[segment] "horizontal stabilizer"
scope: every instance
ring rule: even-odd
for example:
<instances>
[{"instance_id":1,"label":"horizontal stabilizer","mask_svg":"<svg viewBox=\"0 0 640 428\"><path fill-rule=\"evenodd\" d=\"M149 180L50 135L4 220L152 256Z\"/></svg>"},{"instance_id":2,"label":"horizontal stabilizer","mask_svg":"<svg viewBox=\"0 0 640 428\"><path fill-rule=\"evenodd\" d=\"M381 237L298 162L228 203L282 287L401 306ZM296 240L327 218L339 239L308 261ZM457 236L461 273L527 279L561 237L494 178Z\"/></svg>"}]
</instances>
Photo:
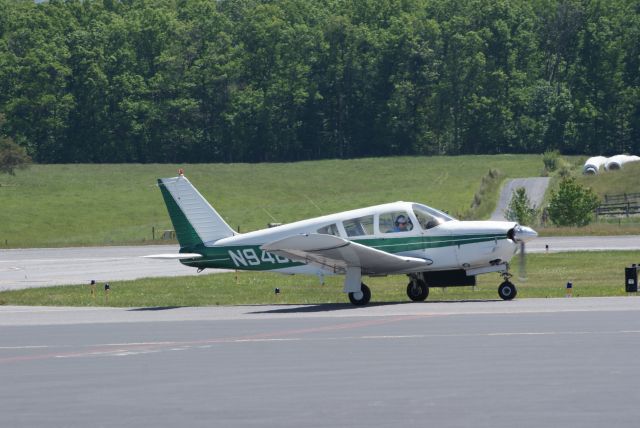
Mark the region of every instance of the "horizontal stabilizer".
<instances>
[{"instance_id":1,"label":"horizontal stabilizer","mask_svg":"<svg viewBox=\"0 0 640 428\"><path fill-rule=\"evenodd\" d=\"M166 259L170 260L183 259L187 259L202 258L202 255L197 253L180 253L178 254L165 254L147 255L142 257L146 258L157 259Z\"/></svg>"},{"instance_id":2,"label":"horizontal stabilizer","mask_svg":"<svg viewBox=\"0 0 640 428\"><path fill-rule=\"evenodd\" d=\"M268 243L261 246L262 250L289 258L296 261L314 264L339 273L346 272L347 267L360 267L363 274L386 274L410 271L426 267L432 264L431 260L412 257L399 256L331 235L321 234L309 234L305 235L296 235Z\"/></svg>"}]
</instances>

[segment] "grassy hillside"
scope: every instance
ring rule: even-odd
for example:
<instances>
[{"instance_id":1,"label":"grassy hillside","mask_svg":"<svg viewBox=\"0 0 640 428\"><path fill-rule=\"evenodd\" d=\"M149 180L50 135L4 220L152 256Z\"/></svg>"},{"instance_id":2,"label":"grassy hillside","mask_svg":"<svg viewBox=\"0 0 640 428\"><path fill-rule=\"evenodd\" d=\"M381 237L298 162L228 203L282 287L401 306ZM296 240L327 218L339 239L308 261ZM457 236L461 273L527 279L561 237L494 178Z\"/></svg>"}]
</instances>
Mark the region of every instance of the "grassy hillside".
<instances>
[{"instance_id":1,"label":"grassy hillside","mask_svg":"<svg viewBox=\"0 0 640 428\"><path fill-rule=\"evenodd\" d=\"M158 231L172 228L161 195L155 184L157 178L175 176L178 168L183 167L188 178L234 228L240 226L241 231L256 230L273 221L288 222L328 213L397 200L419 201L450 212L455 215L467 210L482 179L490 168L498 169L507 177L525 177L538 175L542 168L541 155L501 155L497 156L408 157L321 161L279 164L115 165L34 165L26 171L19 171L16 176L0 176L0 247L22 247L88 245L147 242L151 240L153 226Z\"/></svg>"},{"instance_id":2,"label":"grassy hillside","mask_svg":"<svg viewBox=\"0 0 640 428\"><path fill-rule=\"evenodd\" d=\"M582 167L586 158L575 157L570 159L572 174L576 176L579 183L594 190L602 202L605 194L610 195L626 193L640 193L640 162L625 165L623 169L616 171L602 171L596 175L588 176L581 173ZM604 235L627 234L640 234L640 218L636 216L627 217L621 216L603 217L585 227L579 228L569 227L557 228L550 223L543 227L536 227L539 233L546 236L557 235ZM559 177L553 177L551 187L557 189L559 182Z\"/></svg>"},{"instance_id":3,"label":"grassy hillside","mask_svg":"<svg viewBox=\"0 0 640 428\"><path fill-rule=\"evenodd\" d=\"M625 165L621 170L615 171L601 171L598 175L581 176L579 180L584 185L590 187L603 199L605 194L640 193L640 162L636 162Z\"/></svg>"},{"instance_id":4,"label":"grassy hillside","mask_svg":"<svg viewBox=\"0 0 640 428\"><path fill-rule=\"evenodd\" d=\"M119 306L123 307L152 306L160 307L251 304L271 304L332 303L349 302L342 292L343 276L327 277L325 285L320 285L317 276L288 276L271 273L241 272L236 277L233 273L171 278L151 278L132 281L111 282L112 287L108 302L99 286L97 296L92 296L88 286L65 286L0 292L0 305ZM566 282L572 281L574 297L625 295L623 267L638 261L638 251L620 251L616 252L594 252L543 254L529 254L528 259L528 279L525 283L514 276L513 282L518 286L518 298L535 297L563 297L566 293ZM478 285L475 289L468 287L432 288L427 301L482 299L498 299L497 288L502 279L498 274L478 275ZM363 279L372 289L372 302L407 302L406 291L407 278L401 275ZM274 287L280 287L280 295L275 295Z\"/></svg>"}]
</instances>

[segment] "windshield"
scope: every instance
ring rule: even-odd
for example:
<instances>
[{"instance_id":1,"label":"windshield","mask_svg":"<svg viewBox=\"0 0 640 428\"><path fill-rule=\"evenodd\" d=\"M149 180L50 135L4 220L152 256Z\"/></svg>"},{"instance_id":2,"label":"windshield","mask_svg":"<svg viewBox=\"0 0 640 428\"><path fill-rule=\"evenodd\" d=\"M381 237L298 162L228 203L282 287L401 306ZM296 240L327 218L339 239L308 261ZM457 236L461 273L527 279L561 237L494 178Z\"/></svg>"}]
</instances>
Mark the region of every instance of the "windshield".
<instances>
[{"instance_id":1,"label":"windshield","mask_svg":"<svg viewBox=\"0 0 640 428\"><path fill-rule=\"evenodd\" d=\"M421 227L425 230L427 230L437 226L441 224L456 219L443 212L429 207L424 205L418 204L413 204L413 210L415 215L419 222Z\"/></svg>"}]
</instances>

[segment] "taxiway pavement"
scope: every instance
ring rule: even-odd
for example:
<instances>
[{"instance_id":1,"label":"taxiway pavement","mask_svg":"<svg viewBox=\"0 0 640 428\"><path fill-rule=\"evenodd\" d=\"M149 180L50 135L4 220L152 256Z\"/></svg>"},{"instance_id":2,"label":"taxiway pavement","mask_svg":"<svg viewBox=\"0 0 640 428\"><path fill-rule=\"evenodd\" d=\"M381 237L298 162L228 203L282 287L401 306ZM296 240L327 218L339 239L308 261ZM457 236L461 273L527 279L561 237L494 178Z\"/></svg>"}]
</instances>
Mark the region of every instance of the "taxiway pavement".
<instances>
[{"instance_id":1,"label":"taxiway pavement","mask_svg":"<svg viewBox=\"0 0 640 428\"><path fill-rule=\"evenodd\" d=\"M121 280L130 280L142 278L198 275L197 270L183 265L176 260L161 260L144 258L145 255L168 253L178 253L179 247L175 245L155 245L149 246L76 247L68 248L44 248L0 250L0 290L42 287L55 285L88 284L92 279L100 283ZM210 269L200 274L205 274L223 272L223 270Z\"/></svg>"},{"instance_id":2,"label":"taxiway pavement","mask_svg":"<svg viewBox=\"0 0 640 428\"><path fill-rule=\"evenodd\" d=\"M0 290L72 284L87 284L93 279L100 283L109 281L126 280L148 277L198 275L197 270L182 265L176 260L162 260L143 258L147 254L178 253L177 245L155 245L153 246L129 246L35 249L0 250ZM544 252L547 244L550 252L567 251L611 250L640 250L640 236L636 235L623 236L573 237L541 237L527 244L527 252ZM199 275L223 272L225 271L208 269Z\"/></svg>"},{"instance_id":3,"label":"taxiway pavement","mask_svg":"<svg viewBox=\"0 0 640 428\"><path fill-rule=\"evenodd\" d=\"M15 427L148 427L219 427L275 426L282 427L427 427L529 427L552 426L575 427L636 427L640 418L640 368L640 299L636 297L611 298L529 299L511 301L461 302L434 302L373 305L361 309L346 305L123 309L0 307L0 426Z\"/></svg>"}]
</instances>

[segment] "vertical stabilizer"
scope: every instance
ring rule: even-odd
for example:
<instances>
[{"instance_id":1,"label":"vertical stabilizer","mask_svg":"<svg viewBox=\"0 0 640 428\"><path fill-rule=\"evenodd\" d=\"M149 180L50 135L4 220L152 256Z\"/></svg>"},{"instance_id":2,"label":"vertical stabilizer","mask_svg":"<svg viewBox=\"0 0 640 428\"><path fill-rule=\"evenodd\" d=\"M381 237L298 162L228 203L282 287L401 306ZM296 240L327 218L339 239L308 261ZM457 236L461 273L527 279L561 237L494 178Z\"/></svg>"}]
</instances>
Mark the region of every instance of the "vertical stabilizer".
<instances>
[{"instance_id":1,"label":"vertical stabilizer","mask_svg":"<svg viewBox=\"0 0 640 428\"><path fill-rule=\"evenodd\" d=\"M186 177L181 175L177 177L157 179L181 248L186 248L201 244L215 241L235 234L233 230L222 218L189 181Z\"/></svg>"}]
</instances>

